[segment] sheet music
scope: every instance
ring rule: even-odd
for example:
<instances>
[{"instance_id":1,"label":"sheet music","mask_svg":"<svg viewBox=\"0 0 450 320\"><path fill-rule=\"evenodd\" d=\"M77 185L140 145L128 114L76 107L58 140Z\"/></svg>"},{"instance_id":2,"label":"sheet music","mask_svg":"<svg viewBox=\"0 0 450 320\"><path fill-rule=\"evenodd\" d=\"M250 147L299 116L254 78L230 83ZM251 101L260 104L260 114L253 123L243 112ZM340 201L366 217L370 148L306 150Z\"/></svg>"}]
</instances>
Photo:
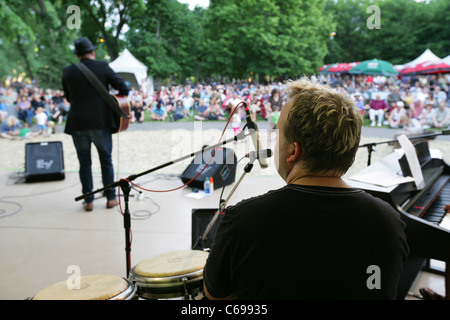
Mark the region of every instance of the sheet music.
<instances>
[{"instance_id":1,"label":"sheet music","mask_svg":"<svg viewBox=\"0 0 450 320\"><path fill-rule=\"evenodd\" d=\"M356 174L350 177L349 179L366 183L383 187L389 187L398 185L403 183L415 181L414 177L404 177L392 172L388 171L374 171L370 172L361 174Z\"/></svg>"},{"instance_id":2,"label":"sheet music","mask_svg":"<svg viewBox=\"0 0 450 320\"><path fill-rule=\"evenodd\" d=\"M405 134L403 134L397 137L400 144L404 151L413 177L418 190L424 189L425 183L421 167L414 146Z\"/></svg>"}]
</instances>

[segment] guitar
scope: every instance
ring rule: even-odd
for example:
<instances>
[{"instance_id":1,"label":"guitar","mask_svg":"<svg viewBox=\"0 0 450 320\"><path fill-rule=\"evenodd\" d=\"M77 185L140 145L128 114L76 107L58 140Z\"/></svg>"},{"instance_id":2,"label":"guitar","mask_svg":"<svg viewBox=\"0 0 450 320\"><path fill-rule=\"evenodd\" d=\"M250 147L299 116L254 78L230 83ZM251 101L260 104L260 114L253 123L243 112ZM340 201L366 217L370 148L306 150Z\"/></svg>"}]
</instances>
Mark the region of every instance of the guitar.
<instances>
[{"instance_id":1,"label":"guitar","mask_svg":"<svg viewBox=\"0 0 450 320\"><path fill-rule=\"evenodd\" d=\"M111 107L114 112L114 118L115 130L113 133L124 131L128 128L130 121L131 113L131 109L130 105L126 96L120 95L113 95L109 94L105 87L102 85L98 79L83 63L80 62L75 64L84 75L91 84L103 98L107 103L109 107Z\"/></svg>"},{"instance_id":2,"label":"guitar","mask_svg":"<svg viewBox=\"0 0 450 320\"><path fill-rule=\"evenodd\" d=\"M115 133L121 132L127 130L130 123L131 113L131 109L130 104L127 97L122 95L111 95L115 100L116 103L117 101L117 105L113 110L115 111L114 114L115 131L112 132ZM119 112L116 110L118 109L122 110Z\"/></svg>"}]
</instances>

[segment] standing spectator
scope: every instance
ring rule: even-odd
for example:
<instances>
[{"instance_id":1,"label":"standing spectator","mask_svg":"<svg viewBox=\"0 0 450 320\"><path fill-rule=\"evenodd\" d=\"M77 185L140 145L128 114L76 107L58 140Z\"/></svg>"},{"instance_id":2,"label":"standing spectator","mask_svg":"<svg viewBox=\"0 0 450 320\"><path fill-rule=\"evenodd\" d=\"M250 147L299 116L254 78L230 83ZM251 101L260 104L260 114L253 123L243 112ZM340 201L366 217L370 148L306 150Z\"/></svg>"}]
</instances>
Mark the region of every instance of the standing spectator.
<instances>
[{"instance_id":1,"label":"standing spectator","mask_svg":"<svg viewBox=\"0 0 450 320\"><path fill-rule=\"evenodd\" d=\"M48 117L43 106L39 106L36 110L35 117L38 128L38 134L46 134L47 130L47 125Z\"/></svg>"},{"instance_id":2,"label":"standing spectator","mask_svg":"<svg viewBox=\"0 0 450 320\"><path fill-rule=\"evenodd\" d=\"M5 122L6 118L8 114L6 107L6 105L2 99L2 96L0 96L0 121L1 123Z\"/></svg>"},{"instance_id":3,"label":"standing spectator","mask_svg":"<svg viewBox=\"0 0 450 320\"><path fill-rule=\"evenodd\" d=\"M273 110L278 110L278 112L281 110L283 101L282 100L279 90L276 88L271 91L271 94L265 105L266 111L267 116L270 117Z\"/></svg>"},{"instance_id":4,"label":"standing spectator","mask_svg":"<svg viewBox=\"0 0 450 320\"><path fill-rule=\"evenodd\" d=\"M388 110L388 107L385 101L381 99L380 95L378 93L376 96L376 100L372 100L370 104L369 115L369 117L371 121L371 127L375 126L375 121L377 117L377 123L378 127L381 127L383 120L385 112L389 111Z\"/></svg>"},{"instance_id":5,"label":"standing spectator","mask_svg":"<svg viewBox=\"0 0 450 320\"><path fill-rule=\"evenodd\" d=\"M438 128L445 128L450 125L450 110L446 105L445 101L441 101L437 110L435 110L433 120L433 127Z\"/></svg>"},{"instance_id":6,"label":"standing spectator","mask_svg":"<svg viewBox=\"0 0 450 320\"><path fill-rule=\"evenodd\" d=\"M2 97L3 102L4 100L6 111L7 111L9 115L15 115L17 111L16 112L16 107L13 105L17 102L18 98L17 94L12 88L8 88L7 90L6 88L6 92Z\"/></svg>"}]
</instances>

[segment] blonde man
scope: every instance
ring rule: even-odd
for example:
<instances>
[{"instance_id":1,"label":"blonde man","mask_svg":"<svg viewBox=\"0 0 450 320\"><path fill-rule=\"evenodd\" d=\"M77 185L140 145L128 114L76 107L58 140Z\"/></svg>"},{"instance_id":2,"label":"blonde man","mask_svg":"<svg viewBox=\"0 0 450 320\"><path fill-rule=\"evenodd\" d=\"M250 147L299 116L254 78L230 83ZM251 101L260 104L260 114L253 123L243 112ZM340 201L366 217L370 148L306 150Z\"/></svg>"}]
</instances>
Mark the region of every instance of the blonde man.
<instances>
[{"instance_id":1,"label":"blonde man","mask_svg":"<svg viewBox=\"0 0 450 320\"><path fill-rule=\"evenodd\" d=\"M275 160L279 174L287 182L286 186L257 197L243 201L227 209L218 229L203 273L205 295L210 299L220 298L257 299L395 299L398 281L408 252L403 223L398 213L387 203L347 184L342 177L354 161L359 144L362 123L361 114L349 97L338 93L328 87L303 80L290 83L288 87L288 100L282 109L278 123L278 137Z\"/></svg>"}]
</instances>

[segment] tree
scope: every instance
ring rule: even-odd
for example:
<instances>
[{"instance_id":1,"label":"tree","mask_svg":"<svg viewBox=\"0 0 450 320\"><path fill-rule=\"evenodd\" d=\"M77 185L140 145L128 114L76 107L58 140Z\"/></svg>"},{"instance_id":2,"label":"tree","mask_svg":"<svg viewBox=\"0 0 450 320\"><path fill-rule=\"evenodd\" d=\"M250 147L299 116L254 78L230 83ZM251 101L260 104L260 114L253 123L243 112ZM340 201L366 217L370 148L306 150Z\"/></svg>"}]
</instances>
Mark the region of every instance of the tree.
<instances>
[{"instance_id":1,"label":"tree","mask_svg":"<svg viewBox=\"0 0 450 320\"><path fill-rule=\"evenodd\" d=\"M202 46L200 38L201 32L201 10L196 10L194 13L189 10L187 5L182 4L175 0L149 0L145 9L140 12L135 14L129 25L129 30L126 34L126 44L133 49L133 54L149 67L149 72L158 80L170 78L178 82L183 82L185 78L193 75L197 72L199 67L198 58L199 52L198 48Z\"/></svg>"},{"instance_id":2,"label":"tree","mask_svg":"<svg viewBox=\"0 0 450 320\"><path fill-rule=\"evenodd\" d=\"M329 33L328 27L331 22L329 15L322 14L325 1L289 0L212 0L205 19L205 38L206 66L209 73L232 78L247 78L250 73L257 74L261 80L267 77L279 78L296 77L305 73L312 73L317 66L321 64L326 53L325 39Z\"/></svg>"},{"instance_id":3,"label":"tree","mask_svg":"<svg viewBox=\"0 0 450 320\"><path fill-rule=\"evenodd\" d=\"M0 38L3 43L7 57L4 61L8 62L2 66L6 74L13 74L15 70L22 70L31 79L37 82L40 86L59 87L62 67L70 61L70 52L67 47L73 33L65 27L66 6L60 1L38 0L33 2L25 1L1 0L0 16L2 23L0 27Z\"/></svg>"}]
</instances>

